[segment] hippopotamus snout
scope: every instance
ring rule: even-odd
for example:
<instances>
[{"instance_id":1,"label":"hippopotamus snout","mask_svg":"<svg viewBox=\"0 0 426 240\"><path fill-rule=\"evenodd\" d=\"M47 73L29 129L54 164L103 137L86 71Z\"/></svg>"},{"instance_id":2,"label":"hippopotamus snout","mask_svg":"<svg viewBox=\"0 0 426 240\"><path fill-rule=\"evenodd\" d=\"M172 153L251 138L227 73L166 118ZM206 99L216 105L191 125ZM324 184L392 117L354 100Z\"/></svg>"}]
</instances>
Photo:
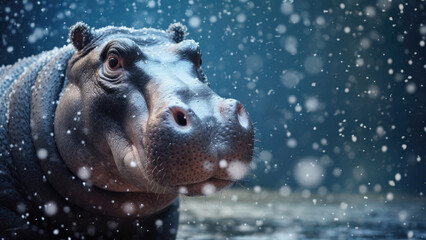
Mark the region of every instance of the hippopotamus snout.
<instances>
[{"instance_id":1,"label":"hippopotamus snout","mask_svg":"<svg viewBox=\"0 0 426 240\"><path fill-rule=\"evenodd\" d=\"M151 159L150 166L155 181L164 186L169 186L183 193L190 195L206 194L204 187L214 191L218 190L245 176L249 169L249 165L252 158L254 133L252 123L243 105L234 99L225 99L215 96L208 100L194 100L186 104L180 101L175 101L169 106L163 108L161 113L156 114L157 118L150 118L147 129L148 133L145 144L148 148L146 152L147 158Z\"/></svg>"}]
</instances>

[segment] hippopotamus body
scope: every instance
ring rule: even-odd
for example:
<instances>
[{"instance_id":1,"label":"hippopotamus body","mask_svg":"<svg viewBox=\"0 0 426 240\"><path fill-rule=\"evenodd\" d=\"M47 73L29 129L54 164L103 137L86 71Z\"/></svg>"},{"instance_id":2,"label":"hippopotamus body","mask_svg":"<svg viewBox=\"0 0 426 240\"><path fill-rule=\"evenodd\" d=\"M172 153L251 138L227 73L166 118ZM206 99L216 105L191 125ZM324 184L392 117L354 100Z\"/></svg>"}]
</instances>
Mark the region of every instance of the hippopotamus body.
<instances>
[{"instance_id":1,"label":"hippopotamus body","mask_svg":"<svg viewBox=\"0 0 426 240\"><path fill-rule=\"evenodd\" d=\"M32 239L41 238L115 238L174 239L177 231L178 215L178 195L211 195L245 176L252 158L254 141L253 126L242 104L235 100L221 98L210 89L201 67L201 54L198 44L192 40L185 40L185 27L177 23L170 26L167 31L147 28L137 30L123 27L108 27L95 30L82 23L78 23L70 29L70 45L20 60L16 64L0 67L0 238Z\"/></svg>"}]
</instances>

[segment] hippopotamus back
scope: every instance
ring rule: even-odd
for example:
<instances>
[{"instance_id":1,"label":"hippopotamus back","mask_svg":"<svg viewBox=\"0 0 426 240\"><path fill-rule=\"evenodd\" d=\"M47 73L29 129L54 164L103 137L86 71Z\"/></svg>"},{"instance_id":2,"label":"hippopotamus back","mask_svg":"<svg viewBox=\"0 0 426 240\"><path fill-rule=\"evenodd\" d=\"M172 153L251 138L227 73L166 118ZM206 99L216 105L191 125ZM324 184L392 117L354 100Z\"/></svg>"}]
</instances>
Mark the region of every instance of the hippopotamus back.
<instances>
[{"instance_id":1,"label":"hippopotamus back","mask_svg":"<svg viewBox=\"0 0 426 240\"><path fill-rule=\"evenodd\" d=\"M95 30L82 23L78 23L70 29L70 45L20 60L16 64L0 68L0 237L25 239L44 238L141 238L174 239L177 233L178 213L178 194L191 196L209 195L230 185L247 174L254 149L254 129L244 106L236 100L221 98L211 90L201 67L201 50L194 40L184 40L186 34L185 27L180 24L173 24L165 31L150 28L140 29L109 27Z\"/></svg>"}]
</instances>

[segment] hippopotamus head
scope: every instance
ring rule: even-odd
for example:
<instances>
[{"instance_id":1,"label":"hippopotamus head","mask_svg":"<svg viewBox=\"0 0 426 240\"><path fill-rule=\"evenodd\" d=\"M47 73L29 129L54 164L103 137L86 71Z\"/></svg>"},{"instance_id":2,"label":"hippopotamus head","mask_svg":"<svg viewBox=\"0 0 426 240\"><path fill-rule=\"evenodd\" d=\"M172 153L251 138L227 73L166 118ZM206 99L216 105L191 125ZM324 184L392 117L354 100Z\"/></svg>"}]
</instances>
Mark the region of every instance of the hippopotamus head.
<instances>
[{"instance_id":1,"label":"hippopotamus head","mask_svg":"<svg viewBox=\"0 0 426 240\"><path fill-rule=\"evenodd\" d=\"M90 29L85 23L78 23L70 30L70 40L76 50L69 62L67 70L68 82L58 103L55 118L55 135L58 149L66 165L76 176L102 189L119 192L148 192L174 194L182 193L188 195L208 195L225 187L245 176L252 158L254 145L254 132L252 123L243 105L238 100L221 98L209 86L201 66L201 53L198 43L192 40L185 40L185 27L180 24L172 24L167 31L152 29L142 29L138 30L120 27L109 27L97 30Z\"/></svg>"}]
</instances>

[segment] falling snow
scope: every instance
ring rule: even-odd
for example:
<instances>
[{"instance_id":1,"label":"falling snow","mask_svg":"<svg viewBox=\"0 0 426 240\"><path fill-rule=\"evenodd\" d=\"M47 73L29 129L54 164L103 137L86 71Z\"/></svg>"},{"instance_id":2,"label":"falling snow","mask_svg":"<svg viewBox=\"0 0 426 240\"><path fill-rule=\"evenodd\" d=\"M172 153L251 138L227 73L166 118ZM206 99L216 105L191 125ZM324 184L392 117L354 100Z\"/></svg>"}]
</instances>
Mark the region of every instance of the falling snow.
<instances>
[{"instance_id":1,"label":"falling snow","mask_svg":"<svg viewBox=\"0 0 426 240\"><path fill-rule=\"evenodd\" d=\"M237 183L219 194L214 184L203 184L202 189L203 198L183 198L178 239L186 239L198 235L203 239L367 239L426 239L425 215L426 153L425 143L426 125L425 92L426 60L426 5L424 1L379 0L369 1L311 1L305 0L255 1L249 0L208 2L196 0L182 1L148 0L126 1L97 1L82 3L66 0L56 4L45 1L7 1L0 6L1 35L0 65L13 64L17 59L67 44L69 26L81 20L96 28L111 25L139 28L148 27L166 29L171 22L180 22L188 26L189 37L199 42L203 53L203 67L211 86L220 96L240 100L250 114L256 129L255 153L252 164L220 156L217 163L204 161L202 171L212 172L216 166L224 170ZM46 216L53 217L70 209L59 209L57 203L50 201L37 206ZM130 217L140 206L130 200L117 207ZM75 174L85 182L94 176L92 169L82 165ZM42 148L34 151L39 160L49 160L52 153ZM19 151L27 143L19 141L8 146ZM63 228L53 228L48 230L54 235L62 234ZM188 194L188 188L180 186L176 191L182 195ZM26 205L18 205L18 210L25 217ZM74 138L75 129L68 129L66 135ZM155 226L164 228L164 222L157 220ZM87 140L78 139L82 147L87 146ZM136 168L138 164L132 160L130 166ZM79 111L74 121L82 117ZM0 162L6 153L0 152ZM97 230L93 226L88 232Z\"/></svg>"}]
</instances>

